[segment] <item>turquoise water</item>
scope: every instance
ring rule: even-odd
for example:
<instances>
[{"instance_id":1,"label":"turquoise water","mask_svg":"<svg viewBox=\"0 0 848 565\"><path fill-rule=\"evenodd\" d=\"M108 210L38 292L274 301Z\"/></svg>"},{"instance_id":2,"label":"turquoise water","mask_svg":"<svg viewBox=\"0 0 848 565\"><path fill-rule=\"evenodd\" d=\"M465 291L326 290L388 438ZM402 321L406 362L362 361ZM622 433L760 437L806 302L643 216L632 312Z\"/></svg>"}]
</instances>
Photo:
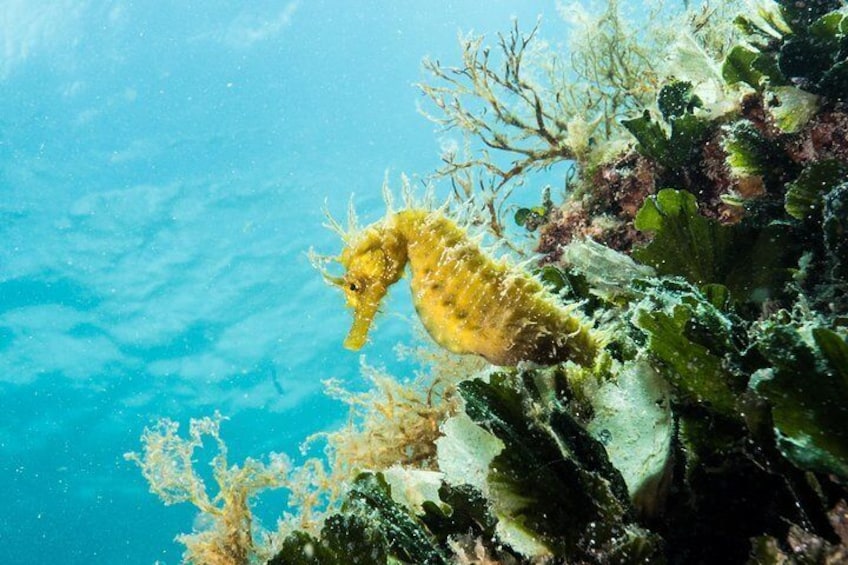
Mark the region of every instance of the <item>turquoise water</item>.
<instances>
[{"instance_id":1,"label":"turquoise water","mask_svg":"<svg viewBox=\"0 0 848 565\"><path fill-rule=\"evenodd\" d=\"M507 32L513 15L529 24L545 11L548 33L558 25L554 2L466 1L451 2L337 1L220 2L5 0L0 3L0 397L0 539L3 563L179 563L181 551L173 536L192 529L192 506L163 507L122 453L139 448L141 430L163 415L181 421L222 411L233 462L275 450L293 453L308 434L334 426L346 416L342 407L321 395L321 380L333 377L356 383L360 355L340 347L349 322L340 296L324 285L305 257L309 246L335 253L339 241L321 226L324 201L340 217L352 192L364 220L374 220L383 212L379 189L385 173L427 173L436 168L442 135L415 110L422 98L411 84L424 78L419 62L425 56L458 62L457 31ZM407 307L399 306L384 317L365 355L401 375L410 370L395 360L391 347L410 338ZM266 502L259 513L272 518L282 509Z\"/></svg>"}]
</instances>

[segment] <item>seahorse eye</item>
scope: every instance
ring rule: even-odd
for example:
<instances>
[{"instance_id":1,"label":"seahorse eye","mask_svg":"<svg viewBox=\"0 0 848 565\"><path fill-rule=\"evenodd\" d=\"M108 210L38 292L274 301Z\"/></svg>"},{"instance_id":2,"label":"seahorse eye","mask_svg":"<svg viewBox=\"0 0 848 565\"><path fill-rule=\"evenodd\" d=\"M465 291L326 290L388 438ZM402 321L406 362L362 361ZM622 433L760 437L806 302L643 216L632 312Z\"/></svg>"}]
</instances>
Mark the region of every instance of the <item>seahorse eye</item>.
<instances>
[{"instance_id":1,"label":"seahorse eye","mask_svg":"<svg viewBox=\"0 0 848 565\"><path fill-rule=\"evenodd\" d=\"M359 289L359 288L356 283L351 282L349 285L349 290L353 292L357 292Z\"/></svg>"}]
</instances>

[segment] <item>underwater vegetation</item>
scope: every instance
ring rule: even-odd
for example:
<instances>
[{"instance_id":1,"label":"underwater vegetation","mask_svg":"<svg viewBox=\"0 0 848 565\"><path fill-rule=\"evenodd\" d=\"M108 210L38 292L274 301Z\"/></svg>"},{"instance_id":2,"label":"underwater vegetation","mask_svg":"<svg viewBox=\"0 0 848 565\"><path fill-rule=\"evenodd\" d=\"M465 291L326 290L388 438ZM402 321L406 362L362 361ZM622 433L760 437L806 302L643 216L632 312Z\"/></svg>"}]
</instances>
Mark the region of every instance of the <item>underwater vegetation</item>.
<instances>
[{"instance_id":1,"label":"underwater vegetation","mask_svg":"<svg viewBox=\"0 0 848 565\"><path fill-rule=\"evenodd\" d=\"M167 419L160 420L155 427L146 429L142 437L143 453L126 453L125 458L138 464L152 491L167 505L186 502L193 504L209 524L206 530L179 536L178 540L186 546L185 562L216 564L251 562L251 558L263 553L261 541L255 539L249 503L251 498L264 489L280 487L288 476L290 464L284 455L272 453L267 464L253 459L246 460L241 466L228 464L227 447L220 437L221 414L215 416L191 420L187 439L179 436L179 424ZM210 463L217 493L210 495L201 472L195 469L196 451L202 449L205 437L213 442L218 450Z\"/></svg>"},{"instance_id":2,"label":"underwater vegetation","mask_svg":"<svg viewBox=\"0 0 848 565\"><path fill-rule=\"evenodd\" d=\"M186 562L295 564L746 563L848 563L848 87L848 7L839 0L757 2L737 16L735 3L703 4L680 16L676 39L634 31L613 2L598 14L580 12L583 43L560 55L541 41L538 25L525 35L517 25L491 51L480 38L462 38L462 67L426 63L434 83L421 87L435 106L432 117L468 136L466 153L451 153L431 182L447 184L458 204L439 208L409 205L362 229L341 230L343 276L328 280L343 289L355 319L345 345L362 348L381 301L409 264L415 307L433 346L410 351L427 365L415 378L397 379L364 366L371 390L355 394L332 382L328 390L351 408L348 427L322 435L326 454L297 467L281 456L230 466L219 433L220 418L195 421L184 439L169 420L145 432L142 453L130 456L165 503L192 502L209 518L208 527L183 538ZM535 240L537 255L520 263L494 259L469 232L473 227L507 239L504 199L512 189L531 190L534 172L568 159L576 164L561 202L540 187L540 206L515 210L512 220ZM251 517L250 500L261 488L287 488L290 505L274 531L264 531ZM209 497L191 456L204 434L215 439L219 454L211 462L219 494Z\"/></svg>"}]
</instances>

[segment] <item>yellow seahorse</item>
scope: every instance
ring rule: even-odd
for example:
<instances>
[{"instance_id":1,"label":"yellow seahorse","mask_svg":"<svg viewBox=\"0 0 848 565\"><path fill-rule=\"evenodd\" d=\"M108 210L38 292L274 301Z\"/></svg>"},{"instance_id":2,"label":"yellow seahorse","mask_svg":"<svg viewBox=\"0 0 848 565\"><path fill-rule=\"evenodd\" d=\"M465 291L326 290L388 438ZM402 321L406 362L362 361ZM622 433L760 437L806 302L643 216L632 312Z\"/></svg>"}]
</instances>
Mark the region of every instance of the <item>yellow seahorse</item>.
<instances>
[{"instance_id":1,"label":"yellow seahorse","mask_svg":"<svg viewBox=\"0 0 848 565\"><path fill-rule=\"evenodd\" d=\"M523 272L488 257L463 229L441 212L421 209L408 209L389 213L384 219L345 237L347 246L336 260L346 269L343 277L327 277L331 282L343 288L348 305L353 309L354 322L343 345L356 351L365 344L369 328L389 287L401 278L408 262L412 271L411 284L413 302L426 330L439 345L455 353L472 353L482 356L494 365L513 366L522 360L548 365L570 360L583 365L591 365L599 347L598 340L588 325L557 303L555 298L535 279Z\"/></svg>"}]
</instances>

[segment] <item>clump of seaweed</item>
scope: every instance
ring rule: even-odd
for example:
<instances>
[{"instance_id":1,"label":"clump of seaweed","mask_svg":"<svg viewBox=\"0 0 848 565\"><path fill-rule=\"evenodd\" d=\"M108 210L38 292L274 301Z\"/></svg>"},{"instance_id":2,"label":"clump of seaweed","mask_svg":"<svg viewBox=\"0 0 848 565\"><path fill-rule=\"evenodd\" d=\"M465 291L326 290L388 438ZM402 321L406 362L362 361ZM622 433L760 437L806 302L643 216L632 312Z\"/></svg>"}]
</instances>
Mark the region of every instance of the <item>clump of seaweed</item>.
<instances>
[{"instance_id":1,"label":"clump of seaweed","mask_svg":"<svg viewBox=\"0 0 848 565\"><path fill-rule=\"evenodd\" d=\"M715 49L688 50L678 43L673 47L679 52L658 83L654 102L645 105L642 114L621 121L637 142L629 154L578 169L577 190L563 204L564 215L551 215L553 225L541 227L542 233L561 235L561 246L583 234L627 252L640 242L640 232L630 229L635 217L631 212L659 187L675 187L695 194L702 214L729 225L746 219L750 225L771 219L793 181L804 176L806 169L825 161L845 162L846 126L843 91L839 86L846 21L839 2L815 3L806 13L784 3L761 3L753 13L736 18L736 43ZM540 251L555 260L557 248L551 236L544 238ZM692 62L699 57L710 76L699 77ZM805 62L814 60L819 67L807 67ZM723 98L725 102L716 108L715 98ZM562 225L563 216L574 226ZM639 166L627 166L640 159Z\"/></svg>"},{"instance_id":2,"label":"clump of seaweed","mask_svg":"<svg viewBox=\"0 0 848 565\"><path fill-rule=\"evenodd\" d=\"M424 114L446 130L457 130L468 139L464 152L455 147L441 155L444 163L435 176L448 178L460 199L482 199L481 206L489 212L488 228L499 237L504 236L504 203L515 187L521 185L528 174L571 159L590 174L597 165L626 151L630 140L622 120L653 103L665 77L676 73L696 74L707 58L721 59L735 34L723 17L736 6L736 2L704 3L700 11L683 13L668 9L662 2L651 3L645 25L637 27L627 19L619 1L613 0L594 10L575 2L559 9L571 26L570 45L561 53L539 37L539 22L528 32L522 32L516 21L509 34L499 35L496 48L488 47L481 36L460 37L463 64L451 68L429 59L423 63L432 80L418 85L436 108ZM675 52L669 50L668 45L680 46L683 41L688 47L680 61L666 62Z\"/></svg>"},{"instance_id":3,"label":"clump of seaweed","mask_svg":"<svg viewBox=\"0 0 848 565\"><path fill-rule=\"evenodd\" d=\"M459 399L456 388L458 380L481 370L486 365L476 358L446 354L427 353L423 351L416 352L417 356L429 355L438 359L430 364L430 370L417 373L411 381L401 381L377 368L363 363L361 373L371 387L363 392L351 392L335 381L327 381L327 393L347 405L350 413L346 426L342 429L313 436L313 440L323 438L326 442L328 460L333 463L333 476L349 481L359 473L371 469L385 469L395 465L424 470L433 470L436 465L435 441L441 436L440 425L459 408Z\"/></svg>"},{"instance_id":4,"label":"clump of seaweed","mask_svg":"<svg viewBox=\"0 0 848 565\"><path fill-rule=\"evenodd\" d=\"M272 550L261 541L267 536L257 529L250 507L250 500L263 490L287 486L290 467L288 458L280 454L272 454L267 463L248 458L241 466L228 464L227 447L220 435L220 427L223 417L217 412L214 416L191 420L187 438L179 436L179 423L164 418L151 428L146 428L142 436L143 452L126 453L125 458L138 464L151 489L166 505L188 502L194 505L208 523L206 529L178 536L178 540L186 546L184 561L204 565L242 565L265 562ZM204 437L212 441L217 452L211 461L212 477L217 487L217 493L210 495L203 477L195 467L195 452L204 447Z\"/></svg>"},{"instance_id":5,"label":"clump of seaweed","mask_svg":"<svg viewBox=\"0 0 848 565\"><path fill-rule=\"evenodd\" d=\"M351 392L335 381L327 381L327 393L347 405L350 411L347 425L342 429L311 436L304 447L320 440L325 444L325 456L309 458L295 466L285 455L271 454L268 464L249 458L240 466L228 464L226 445L220 434L222 415L191 420L187 437L180 437L178 423L164 418L143 433L141 453L129 453L124 456L139 465L153 492L168 505L187 502L197 506L201 530L176 538L185 545L184 562L199 565L237 565L267 562L273 555L286 550L286 540L319 535L326 523L338 510L358 475L372 469L386 469L396 466L424 470L436 469L436 440L442 436L441 425L458 410L460 400L455 386L459 380L484 369L485 363L473 357L459 356L423 347L403 350L401 354L414 357L428 369L417 374L412 381L402 381L376 368L363 364L361 372L372 388L363 392ZM263 530L255 523L249 502L265 489L287 489L287 512L282 512L275 531ZM196 453L204 447L204 439L211 440L217 452L211 460L212 476L219 492L210 495L202 473L196 466Z\"/></svg>"}]
</instances>

